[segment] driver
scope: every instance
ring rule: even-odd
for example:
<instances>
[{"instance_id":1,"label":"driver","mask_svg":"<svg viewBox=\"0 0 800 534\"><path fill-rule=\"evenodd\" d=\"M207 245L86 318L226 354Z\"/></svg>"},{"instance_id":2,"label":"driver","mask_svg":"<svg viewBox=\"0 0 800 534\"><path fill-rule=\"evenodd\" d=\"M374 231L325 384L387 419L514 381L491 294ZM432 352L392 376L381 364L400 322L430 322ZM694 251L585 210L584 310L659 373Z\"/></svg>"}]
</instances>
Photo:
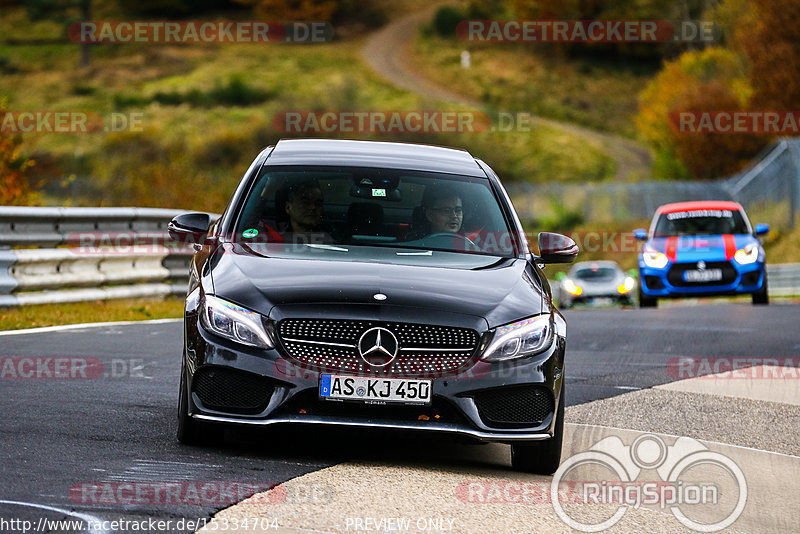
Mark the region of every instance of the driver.
<instances>
[{"instance_id":1,"label":"driver","mask_svg":"<svg viewBox=\"0 0 800 534\"><path fill-rule=\"evenodd\" d=\"M434 185L426 188L422 201L422 206L427 227L427 234L447 233L456 233L460 231L463 223L463 201L458 191L449 185Z\"/></svg>"}]
</instances>

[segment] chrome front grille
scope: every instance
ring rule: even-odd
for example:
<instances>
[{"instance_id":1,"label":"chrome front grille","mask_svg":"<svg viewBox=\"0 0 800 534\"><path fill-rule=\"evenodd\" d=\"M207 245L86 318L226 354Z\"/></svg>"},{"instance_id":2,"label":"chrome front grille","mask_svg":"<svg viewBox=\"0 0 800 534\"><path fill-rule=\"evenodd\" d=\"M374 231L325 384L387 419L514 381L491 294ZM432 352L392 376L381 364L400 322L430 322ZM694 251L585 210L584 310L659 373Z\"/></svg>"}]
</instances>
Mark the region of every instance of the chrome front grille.
<instances>
[{"instance_id":1,"label":"chrome front grille","mask_svg":"<svg viewBox=\"0 0 800 534\"><path fill-rule=\"evenodd\" d=\"M319 319L284 319L278 323L278 335L285 353L303 368L320 372L366 375L417 377L434 377L451 375L469 368L472 364L478 341L478 333L470 329L435 325L370 321ZM357 349L358 341L365 332L374 327L384 327L394 334L398 343L397 357L385 367L374 367L367 364L360 356Z\"/></svg>"}]
</instances>

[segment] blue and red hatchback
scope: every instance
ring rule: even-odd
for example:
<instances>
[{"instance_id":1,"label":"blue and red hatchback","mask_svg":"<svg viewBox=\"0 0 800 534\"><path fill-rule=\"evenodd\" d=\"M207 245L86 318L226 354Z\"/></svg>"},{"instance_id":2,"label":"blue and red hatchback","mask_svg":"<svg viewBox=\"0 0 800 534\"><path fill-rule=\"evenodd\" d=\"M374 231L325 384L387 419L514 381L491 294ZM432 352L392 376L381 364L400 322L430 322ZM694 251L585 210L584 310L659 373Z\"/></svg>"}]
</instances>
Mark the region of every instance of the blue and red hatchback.
<instances>
[{"instance_id":1,"label":"blue and red hatchback","mask_svg":"<svg viewBox=\"0 0 800 534\"><path fill-rule=\"evenodd\" d=\"M649 233L643 229L634 230L635 237L644 242L638 260L640 278L639 291L640 307L655 307L659 298L690 297L720 295L752 294L752 304L768 304L768 299L764 249L759 238L769 231L769 225L757 224L753 230L741 204L729 201L696 201L668 204L659 207L654 216Z\"/></svg>"}]
</instances>

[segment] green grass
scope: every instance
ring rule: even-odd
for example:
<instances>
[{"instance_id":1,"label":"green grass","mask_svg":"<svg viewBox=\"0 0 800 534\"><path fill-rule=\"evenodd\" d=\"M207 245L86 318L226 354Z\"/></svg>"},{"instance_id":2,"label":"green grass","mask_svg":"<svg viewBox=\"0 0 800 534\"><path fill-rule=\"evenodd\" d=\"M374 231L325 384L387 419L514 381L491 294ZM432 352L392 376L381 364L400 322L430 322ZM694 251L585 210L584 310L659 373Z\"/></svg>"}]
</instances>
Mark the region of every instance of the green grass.
<instances>
[{"instance_id":1,"label":"green grass","mask_svg":"<svg viewBox=\"0 0 800 534\"><path fill-rule=\"evenodd\" d=\"M657 70L658 65L646 66L586 59L565 59L553 53L553 46L464 42L454 38L445 38L425 31L414 41L413 60L421 73L445 87L455 87L459 93L499 109L531 112L547 118L576 123L591 128L631 137L635 136L633 117L637 110L637 96ZM469 50L471 57L471 68L465 69L460 66L460 57L463 50Z\"/></svg>"},{"instance_id":2,"label":"green grass","mask_svg":"<svg viewBox=\"0 0 800 534\"><path fill-rule=\"evenodd\" d=\"M183 316L184 302L183 297L169 297L161 300L151 299L127 299L59 304L48 304L0 308L0 330L11 330L81 323L148 320L152 319L179 318Z\"/></svg>"},{"instance_id":3,"label":"green grass","mask_svg":"<svg viewBox=\"0 0 800 534\"><path fill-rule=\"evenodd\" d=\"M66 187L50 186L45 203L63 205L135 205L220 211L251 160L263 147L289 135L280 132L272 122L278 113L289 110L376 110L381 111L464 108L425 101L382 80L367 67L360 56L363 36L314 45L268 45L232 44L169 46L140 44L92 46L92 67L79 69L79 45L71 43L35 46L0 46L0 62L6 69L0 79L0 96L11 110L84 110L102 113L140 113L143 132L72 134L24 134L22 150L47 163L36 168L58 181L75 174ZM405 134L341 134L333 136L429 143L466 148L488 162L505 181L601 181L613 175L615 165L602 149L572 135L542 127L526 133ZM11 8L0 26L20 39L18 27L28 24L21 8ZM41 25L34 34L50 38L57 27Z\"/></svg>"}]
</instances>

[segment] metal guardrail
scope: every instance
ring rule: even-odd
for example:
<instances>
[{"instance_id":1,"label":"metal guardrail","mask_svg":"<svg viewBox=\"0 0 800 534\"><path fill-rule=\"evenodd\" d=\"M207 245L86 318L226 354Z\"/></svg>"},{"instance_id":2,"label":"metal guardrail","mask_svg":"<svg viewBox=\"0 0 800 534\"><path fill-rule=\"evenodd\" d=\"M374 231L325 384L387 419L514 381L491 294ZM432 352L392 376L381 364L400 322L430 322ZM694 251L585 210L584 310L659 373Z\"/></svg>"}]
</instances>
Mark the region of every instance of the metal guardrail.
<instances>
[{"instance_id":1,"label":"metal guardrail","mask_svg":"<svg viewBox=\"0 0 800 534\"><path fill-rule=\"evenodd\" d=\"M616 220L650 219L658 206L666 203L693 200L734 200L741 203L752 217L755 213L768 216L767 222L773 226L794 228L800 211L800 138L782 138L767 147L747 169L736 175L713 181L646 181L626 183L605 182L591 183L536 183L522 182L505 184L521 218L529 221L555 219L564 214L578 215L585 221L600 223Z\"/></svg>"},{"instance_id":2,"label":"metal guardrail","mask_svg":"<svg viewBox=\"0 0 800 534\"><path fill-rule=\"evenodd\" d=\"M170 242L166 226L172 218L185 211L142 208L60 208L0 207L0 306L64 302L177 294L184 293L188 281L189 263L193 250L189 245ZM767 264L770 296L800 295L800 263L788 264ZM558 292L558 283L552 282L553 290Z\"/></svg>"},{"instance_id":3,"label":"metal guardrail","mask_svg":"<svg viewBox=\"0 0 800 534\"><path fill-rule=\"evenodd\" d=\"M0 207L0 307L30 304L72 302L88 300L178 294L186 291L192 247L171 242L167 230L169 221L184 210L141 208L68 208Z\"/></svg>"},{"instance_id":4,"label":"metal guardrail","mask_svg":"<svg viewBox=\"0 0 800 534\"><path fill-rule=\"evenodd\" d=\"M800 263L787 263L785 264L767 264L768 291L770 296L793 296L800 295Z\"/></svg>"}]
</instances>

